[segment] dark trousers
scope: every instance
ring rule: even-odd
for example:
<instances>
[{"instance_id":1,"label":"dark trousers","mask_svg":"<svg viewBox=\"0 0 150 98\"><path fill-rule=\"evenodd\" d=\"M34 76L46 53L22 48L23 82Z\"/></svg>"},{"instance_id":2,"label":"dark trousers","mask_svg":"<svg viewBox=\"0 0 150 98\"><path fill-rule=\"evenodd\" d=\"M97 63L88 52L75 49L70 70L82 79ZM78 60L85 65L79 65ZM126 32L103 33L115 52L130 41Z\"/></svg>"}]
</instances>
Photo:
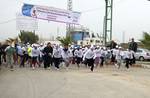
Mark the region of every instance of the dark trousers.
<instances>
[{"instance_id":1,"label":"dark trousers","mask_svg":"<svg viewBox=\"0 0 150 98\"><path fill-rule=\"evenodd\" d=\"M87 59L85 58L86 59L82 62L86 65L84 66L87 67Z\"/></svg>"},{"instance_id":2,"label":"dark trousers","mask_svg":"<svg viewBox=\"0 0 150 98\"><path fill-rule=\"evenodd\" d=\"M136 60L134 55L133 54L132 64L136 64Z\"/></svg>"},{"instance_id":3,"label":"dark trousers","mask_svg":"<svg viewBox=\"0 0 150 98\"><path fill-rule=\"evenodd\" d=\"M115 55L112 54L111 61L113 63L115 63Z\"/></svg>"},{"instance_id":4,"label":"dark trousers","mask_svg":"<svg viewBox=\"0 0 150 98\"><path fill-rule=\"evenodd\" d=\"M6 53L3 53L2 58L5 63L6 63Z\"/></svg>"},{"instance_id":5,"label":"dark trousers","mask_svg":"<svg viewBox=\"0 0 150 98\"><path fill-rule=\"evenodd\" d=\"M55 67L59 69L60 59L61 58L53 58Z\"/></svg>"},{"instance_id":6,"label":"dark trousers","mask_svg":"<svg viewBox=\"0 0 150 98\"><path fill-rule=\"evenodd\" d=\"M72 60L72 64L75 64L76 58L77 57L73 57Z\"/></svg>"},{"instance_id":7,"label":"dark trousers","mask_svg":"<svg viewBox=\"0 0 150 98\"><path fill-rule=\"evenodd\" d=\"M90 66L91 67L91 71L95 70L94 69L94 59L93 58L91 59L87 59L87 63L89 67Z\"/></svg>"},{"instance_id":8,"label":"dark trousers","mask_svg":"<svg viewBox=\"0 0 150 98\"><path fill-rule=\"evenodd\" d=\"M82 58L80 57L76 57L76 62L78 67L80 67L80 65L78 65L82 62Z\"/></svg>"},{"instance_id":9,"label":"dark trousers","mask_svg":"<svg viewBox=\"0 0 150 98\"><path fill-rule=\"evenodd\" d=\"M24 55L19 57L21 57L21 60L20 67L25 67L26 55L24 54Z\"/></svg>"},{"instance_id":10,"label":"dark trousers","mask_svg":"<svg viewBox=\"0 0 150 98\"><path fill-rule=\"evenodd\" d=\"M1 57L1 53L0 55L0 67L2 63Z\"/></svg>"},{"instance_id":11,"label":"dark trousers","mask_svg":"<svg viewBox=\"0 0 150 98\"><path fill-rule=\"evenodd\" d=\"M44 58L44 68L50 67L50 65L52 61L52 57L48 55L44 55L43 60Z\"/></svg>"},{"instance_id":12,"label":"dark trousers","mask_svg":"<svg viewBox=\"0 0 150 98\"><path fill-rule=\"evenodd\" d=\"M27 62L29 58L27 53L26 55L25 53L25 62Z\"/></svg>"},{"instance_id":13,"label":"dark trousers","mask_svg":"<svg viewBox=\"0 0 150 98\"><path fill-rule=\"evenodd\" d=\"M35 56L33 58L32 56L32 61L33 67L37 67L34 65L38 64L37 58L39 57Z\"/></svg>"},{"instance_id":14,"label":"dark trousers","mask_svg":"<svg viewBox=\"0 0 150 98\"><path fill-rule=\"evenodd\" d=\"M39 67L41 67L41 63L43 62L43 55L42 58L39 54L38 59L39 63Z\"/></svg>"},{"instance_id":15,"label":"dark trousers","mask_svg":"<svg viewBox=\"0 0 150 98\"><path fill-rule=\"evenodd\" d=\"M31 68L32 66L32 57L28 55L28 61L30 65Z\"/></svg>"},{"instance_id":16,"label":"dark trousers","mask_svg":"<svg viewBox=\"0 0 150 98\"><path fill-rule=\"evenodd\" d=\"M104 63L104 57L100 57L101 60L100 67L103 67Z\"/></svg>"},{"instance_id":17,"label":"dark trousers","mask_svg":"<svg viewBox=\"0 0 150 98\"><path fill-rule=\"evenodd\" d=\"M126 58L126 64L125 65L127 69L129 68L129 64L132 65L132 63L131 59Z\"/></svg>"}]
</instances>

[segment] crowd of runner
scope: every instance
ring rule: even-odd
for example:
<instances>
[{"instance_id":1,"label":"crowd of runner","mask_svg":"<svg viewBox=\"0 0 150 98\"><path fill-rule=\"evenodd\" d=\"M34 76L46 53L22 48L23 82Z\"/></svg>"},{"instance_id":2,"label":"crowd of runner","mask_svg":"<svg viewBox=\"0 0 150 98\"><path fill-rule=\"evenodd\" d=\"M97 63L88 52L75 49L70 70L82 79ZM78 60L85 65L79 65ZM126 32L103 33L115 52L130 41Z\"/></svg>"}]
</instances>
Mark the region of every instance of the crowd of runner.
<instances>
[{"instance_id":1,"label":"crowd of runner","mask_svg":"<svg viewBox=\"0 0 150 98\"><path fill-rule=\"evenodd\" d=\"M128 49L125 51L122 47L116 46L116 47L111 49L109 48L97 46L93 46L81 47L80 46L76 47L63 46L63 47L59 45L51 45L51 43L47 43L46 45L40 44L35 44L29 45L31 44L21 45L17 44L13 46L12 45L4 46L0 45L0 63L1 67L3 65L7 67L10 67L12 71L13 70L15 65L19 65L19 67L25 67L29 66L33 69L34 69L45 66L44 67L45 69L49 69L52 67L50 66L55 66L56 70L59 70L60 68L60 64L63 63L68 71L69 65L71 65L76 64L79 69L82 66L84 66L88 68L92 71L95 69L93 68L102 67L105 65L114 65L119 69L121 65L125 65L126 68L129 69L129 66L132 65L134 57L134 51L130 50L132 49Z\"/></svg>"}]
</instances>

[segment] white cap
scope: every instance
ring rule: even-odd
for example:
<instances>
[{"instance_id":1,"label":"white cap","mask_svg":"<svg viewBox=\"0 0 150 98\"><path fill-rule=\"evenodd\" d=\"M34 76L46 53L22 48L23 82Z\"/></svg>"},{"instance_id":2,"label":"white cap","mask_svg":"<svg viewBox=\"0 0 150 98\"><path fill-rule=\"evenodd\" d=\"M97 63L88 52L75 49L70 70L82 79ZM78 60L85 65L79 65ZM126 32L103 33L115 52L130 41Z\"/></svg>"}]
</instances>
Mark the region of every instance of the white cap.
<instances>
[{"instance_id":1,"label":"white cap","mask_svg":"<svg viewBox=\"0 0 150 98\"><path fill-rule=\"evenodd\" d=\"M118 44L116 47L117 48L119 48Z\"/></svg>"},{"instance_id":2,"label":"white cap","mask_svg":"<svg viewBox=\"0 0 150 98\"><path fill-rule=\"evenodd\" d=\"M122 47L119 47L120 50Z\"/></svg>"},{"instance_id":3,"label":"white cap","mask_svg":"<svg viewBox=\"0 0 150 98\"><path fill-rule=\"evenodd\" d=\"M95 46L98 48L100 48L100 46Z\"/></svg>"}]
</instances>

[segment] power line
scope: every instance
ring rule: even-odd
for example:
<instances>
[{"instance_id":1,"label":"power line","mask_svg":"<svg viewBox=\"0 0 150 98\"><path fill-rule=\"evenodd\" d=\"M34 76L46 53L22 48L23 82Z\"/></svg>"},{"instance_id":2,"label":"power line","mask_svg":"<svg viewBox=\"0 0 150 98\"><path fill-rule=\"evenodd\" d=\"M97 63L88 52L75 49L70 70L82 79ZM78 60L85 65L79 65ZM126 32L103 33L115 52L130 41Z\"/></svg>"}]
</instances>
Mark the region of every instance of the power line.
<instances>
[{"instance_id":1,"label":"power line","mask_svg":"<svg viewBox=\"0 0 150 98\"><path fill-rule=\"evenodd\" d=\"M87 10L81 11L81 13L84 13L96 11L106 8L102 6L100 7ZM126 1L127 0L119 0L115 3L119 4Z\"/></svg>"},{"instance_id":2,"label":"power line","mask_svg":"<svg viewBox=\"0 0 150 98\"><path fill-rule=\"evenodd\" d=\"M87 10L81 11L82 13L86 13L95 11L100 10L105 8L102 6L100 7ZM12 19L0 22L0 26L2 24L5 24L16 20L16 18L14 18ZM121 3L127 0L118 0L117 2L118 3L116 4Z\"/></svg>"},{"instance_id":3,"label":"power line","mask_svg":"<svg viewBox=\"0 0 150 98\"><path fill-rule=\"evenodd\" d=\"M100 9L104 7L99 7L97 8L91 9L83 11L80 12L85 13L94 11L100 10L102 10Z\"/></svg>"},{"instance_id":4,"label":"power line","mask_svg":"<svg viewBox=\"0 0 150 98\"><path fill-rule=\"evenodd\" d=\"M27 19L25 18L12 18L14 19L10 19L5 21L0 22L0 25L3 24L9 23L17 20L18 19Z\"/></svg>"},{"instance_id":5,"label":"power line","mask_svg":"<svg viewBox=\"0 0 150 98\"><path fill-rule=\"evenodd\" d=\"M16 20L16 18L14 18L9 20L1 22L0 21L0 25L3 24L5 24Z\"/></svg>"}]
</instances>

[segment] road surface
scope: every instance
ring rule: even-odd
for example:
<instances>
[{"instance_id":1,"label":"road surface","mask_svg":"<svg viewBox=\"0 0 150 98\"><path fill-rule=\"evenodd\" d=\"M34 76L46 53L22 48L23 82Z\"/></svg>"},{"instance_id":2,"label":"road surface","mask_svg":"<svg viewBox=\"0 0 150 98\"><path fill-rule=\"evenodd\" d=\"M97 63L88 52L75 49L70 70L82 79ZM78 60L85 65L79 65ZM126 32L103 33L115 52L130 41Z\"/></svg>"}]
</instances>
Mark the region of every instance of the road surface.
<instances>
[{"instance_id":1,"label":"road surface","mask_svg":"<svg viewBox=\"0 0 150 98\"><path fill-rule=\"evenodd\" d=\"M39 69L33 70L29 68L17 68L16 67L14 71L11 71L7 68L3 68L0 72L0 98L150 98L150 69L136 68L132 68L128 71L124 68L123 68L119 70L113 67L97 68L94 72L90 72L90 70L85 68L78 69L75 67L70 67L69 71L63 68L62 69L58 71L54 69L49 70L45 70L41 68Z\"/></svg>"}]
</instances>

